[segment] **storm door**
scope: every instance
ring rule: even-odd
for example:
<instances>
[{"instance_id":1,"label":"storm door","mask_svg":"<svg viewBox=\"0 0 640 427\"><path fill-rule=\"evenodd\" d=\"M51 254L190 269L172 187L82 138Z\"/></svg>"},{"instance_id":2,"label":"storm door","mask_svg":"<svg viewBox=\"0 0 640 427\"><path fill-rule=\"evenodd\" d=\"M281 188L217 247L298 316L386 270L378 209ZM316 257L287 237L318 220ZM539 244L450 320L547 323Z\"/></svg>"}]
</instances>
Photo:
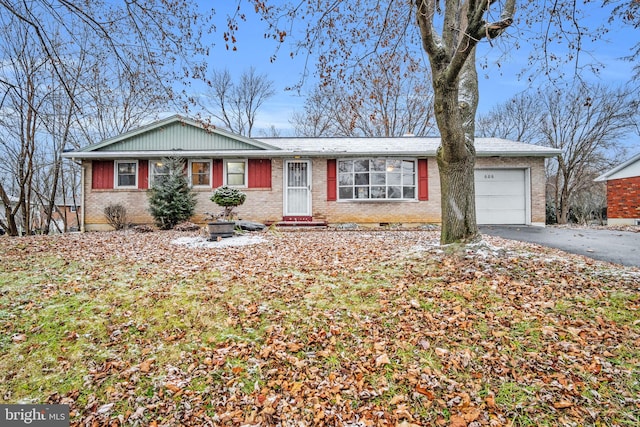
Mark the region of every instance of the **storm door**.
<instances>
[{"instance_id":1,"label":"storm door","mask_svg":"<svg viewBox=\"0 0 640 427\"><path fill-rule=\"evenodd\" d=\"M289 160L285 162L285 187L284 216L289 217L311 217L311 163L307 160Z\"/></svg>"}]
</instances>

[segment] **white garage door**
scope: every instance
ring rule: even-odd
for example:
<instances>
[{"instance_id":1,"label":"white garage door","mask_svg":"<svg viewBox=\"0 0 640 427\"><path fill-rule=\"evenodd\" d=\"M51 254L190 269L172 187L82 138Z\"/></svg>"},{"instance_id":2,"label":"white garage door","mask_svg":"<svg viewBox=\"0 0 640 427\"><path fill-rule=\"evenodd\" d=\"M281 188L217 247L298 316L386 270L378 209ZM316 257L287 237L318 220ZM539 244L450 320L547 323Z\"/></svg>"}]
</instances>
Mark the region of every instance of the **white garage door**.
<instances>
[{"instance_id":1,"label":"white garage door","mask_svg":"<svg viewBox=\"0 0 640 427\"><path fill-rule=\"evenodd\" d=\"M527 224L527 210L526 169L476 169L475 174L476 210L478 224Z\"/></svg>"}]
</instances>

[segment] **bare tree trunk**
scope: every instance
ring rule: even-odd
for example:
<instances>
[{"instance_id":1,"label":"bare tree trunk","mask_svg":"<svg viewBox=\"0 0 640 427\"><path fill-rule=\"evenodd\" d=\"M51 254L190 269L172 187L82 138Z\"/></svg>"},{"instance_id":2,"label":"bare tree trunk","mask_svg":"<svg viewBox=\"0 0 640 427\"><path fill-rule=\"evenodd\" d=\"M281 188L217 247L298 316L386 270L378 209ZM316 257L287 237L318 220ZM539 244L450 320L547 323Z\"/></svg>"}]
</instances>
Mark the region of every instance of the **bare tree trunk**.
<instances>
[{"instance_id":1,"label":"bare tree trunk","mask_svg":"<svg viewBox=\"0 0 640 427\"><path fill-rule=\"evenodd\" d=\"M474 166L475 162L474 155L470 154L451 163L445 160L444 150L442 146L438 151L437 157L440 174L442 214L441 242L444 244L456 241L466 242L476 240L478 236L478 229L476 224L475 207L474 174Z\"/></svg>"},{"instance_id":2,"label":"bare tree trunk","mask_svg":"<svg viewBox=\"0 0 640 427\"><path fill-rule=\"evenodd\" d=\"M566 163L562 157L558 157L558 162L557 187L556 193L557 219L558 224L567 224L569 213L569 187L568 176Z\"/></svg>"},{"instance_id":3,"label":"bare tree trunk","mask_svg":"<svg viewBox=\"0 0 640 427\"><path fill-rule=\"evenodd\" d=\"M63 214L61 215L63 219L63 233L67 233L69 231L68 226L68 217L67 213L68 209L65 207L68 205L67 200L67 191L65 179L65 175L64 169L61 169L60 174L60 185L62 194L62 198L64 206Z\"/></svg>"},{"instance_id":4,"label":"bare tree trunk","mask_svg":"<svg viewBox=\"0 0 640 427\"><path fill-rule=\"evenodd\" d=\"M71 192L73 205L75 209L75 215L77 227L77 231L81 231L81 226L82 226L81 222L80 209L84 209L84 206L78 206L78 202L76 198L76 189L75 191L76 176L75 171L74 173L72 169L72 187ZM81 177L78 181L82 181Z\"/></svg>"},{"instance_id":5,"label":"bare tree trunk","mask_svg":"<svg viewBox=\"0 0 640 427\"><path fill-rule=\"evenodd\" d=\"M61 166L61 158L58 157L58 153L55 153L56 159L54 163L54 167L53 176L51 182L51 186L50 193L48 196L48 202L47 209L45 209L46 215L44 230L45 234L49 232L51 224L54 211L56 207L55 199L58 186Z\"/></svg>"},{"instance_id":6,"label":"bare tree trunk","mask_svg":"<svg viewBox=\"0 0 640 427\"><path fill-rule=\"evenodd\" d=\"M441 203L442 219L441 244L456 242L470 242L478 240L479 233L476 221L474 168L475 162L474 134L475 130L475 117L478 101L478 84L475 66L475 47L460 73L460 78L455 80L454 84L448 84L443 81L434 81L435 96L435 113L441 135L441 145L438 150L437 157L441 187Z\"/></svg>"},{"instance_id":7,"label":"bare tree trunk","mask_svg":"<svg viewBox=\"0 0 640 427\"><path fill-rule=\"evenodd\" d=\"M559 179L557 173L556 175L553 181L554 181L553 205L553 210L555 214L555 222L558 223L559 221L560 212L559 199L560 201L559 194Z\"/></svg>"},{"instance_id":8,"label":"bare tree trunk","mask_svg":"<svg viewBox=\"0 0 640 427\"><path fill-rule=\"evenodd\" d=\"M560 215L558 218L558 224L567 224L569 221L569 212L570 208L569 197L569 192L568 183L566 179L567 178L563 178L563 182L560 194L559 204L560 208Z\"/></svg>"},{"instance_id":9,"label":"bare tree trunk","mask_svg":"<svg viewBox=\"0 0 640 427\"><path fill-rule=\"evenodd\" d=\"M33 186L35 143L37 124L37 113L35 109L35 81L30 75L27 80L28 93L27 98L28 102L26 106L27 111L24 124L25 128L22 138L22 159L24 159L20 166L19 180L21 185L20 190L19 203L21 206L25 234L31 234L33 226L32 210L33 196Z\"/></svg>"},{"instance_id":10,"label":"bare tree trunk","mask_svg":"<svg viewBox=\"0 0 640 427\"><path fill-rule=\"evenodd\" d=\"M0 182L0 199L2 200L5 210L5 215L6 223L0 222L0 224L7 234L11 236L18 236L18 228L15 216L15 212L12 208L12 204L10 199L4 188Z\"/></svg>"}]
</instances>

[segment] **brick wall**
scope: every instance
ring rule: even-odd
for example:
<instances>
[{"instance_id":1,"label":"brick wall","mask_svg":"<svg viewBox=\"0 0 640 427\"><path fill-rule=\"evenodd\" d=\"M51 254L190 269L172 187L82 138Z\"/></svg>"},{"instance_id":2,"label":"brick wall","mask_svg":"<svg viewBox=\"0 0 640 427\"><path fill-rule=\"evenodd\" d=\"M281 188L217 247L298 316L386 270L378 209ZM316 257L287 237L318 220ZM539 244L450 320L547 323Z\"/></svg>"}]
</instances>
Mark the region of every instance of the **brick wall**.
<instances>
[{"instance_id":1,"label":"brick wall","mask_svg":"<svg viewBox=\"0 0 640 427\"><path fill-rule=\"evenodd\" d=\"M314 158L312 162L312 213L314 220L323 220L333 224L355 222L363 224L396 223L411 224L440 222L440 184L437 163L433 157L428 160L429 201L379 202L357 202L327 201L327 158ZM85 231L111 229L103 215L103 208L110 204L122 203L126 208L130 222L137 224L150 224L154 222L148 211L147 190L123 190L119 189L99 190L91 189L91 161L83 163L85 169ZM283 159L273 159L271 164L272 172L271 188L242 189L247 193L247 201L236 210L240 218L262 222L271 221L281 221L283 214ZM475 165L480 168L530 168L532 223L545 224L545 175L543 158L478 158ZM197 199L196 214L192 220L198 223L205 223L205 212L218 213L222 209L209 200L213 189L196 189Z\"/></svg>"},{"instance_id":2,"label":"brick wall","mask_svg":"<svg viewBox=\"0 0 640 427\"><path fill-rule=\"evenodd\" d=\"M84 187L85 197L85 231L112 230L103 213L104 208L111 204L122 204L126 208L129 222L136 224L153 224L153 219L148 211L149 206L148 201L147 190L141 189L92 189L92 166L91 161L84 161L83 165L85 169L85 183ZM282 160L273 160L272 165L273 173L272 188L261 188L243 189L247 194L247 199L245 203L236 209L239 217L246 220L265 221L279 221L282 217ZM197 203L194 216L191 220L198 223L206 223L206 218L205 212L219 213L223 210L209 199L214 189L195 189Z\"/></svg>"},{"instance_id":3,"label":"brick wall","mask_svg":"<svg viewBox=\"0 0 640 427\"><path fill-rule=\"evenodd\" d=\"M312 205L314 219L322 219L332 224L347 223L373 224L386 223L418 224L423 223L440 223L440 183L435 159L428 159L429 201L391 201L387 202L375 201L327 201L327 159L313 159L313 187L314 191Z\"/></svg>"},{"instance_id":4,"label":"brick wall","mask_svg":"<svg viewBox=\"0 0 640 427\"><path fill-rule=\"evenodd\" d=\"M376 224L381 222L396 223L440 223L441 207L440 181L438 167L435 158L429 158L428 163L429 201L395 202L352 202L326 201L326 159L313 159L313 168L314 195L313 204L313 217L319 219L323 219L331 223L342 223L351 222ZM476 158L476 168L530 168L531 220L533 224L545 225L545 191L546 179L544 166L545 162L544 158L537 157L519 158Z\"/></svg>"},{"instance_id":5,"label":"brick wall","mask_svg":"<svg viewBox=\"0 0 640 427\"><path fill-rule=\"evenodd\" d=\"M611 219L619 218L632 219L640 219L640 176L634 177L610 180L607 183L607 216Z\"/></svg>"}]
</instances>

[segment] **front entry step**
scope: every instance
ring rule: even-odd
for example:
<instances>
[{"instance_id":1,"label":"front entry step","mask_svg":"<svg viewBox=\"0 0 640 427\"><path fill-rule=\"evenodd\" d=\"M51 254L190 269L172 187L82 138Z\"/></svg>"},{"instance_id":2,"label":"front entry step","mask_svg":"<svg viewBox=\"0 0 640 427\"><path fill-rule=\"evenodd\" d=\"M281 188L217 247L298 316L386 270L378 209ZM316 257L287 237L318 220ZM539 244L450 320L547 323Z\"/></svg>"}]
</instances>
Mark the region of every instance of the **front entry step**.
<instances>
[{"instance_id":1,"label":"front entry step","mask_svg":"<svg viewBox=\"0 0 640 427\"><path fill-rule=\"evenodd\" d=\"M286 228L290 229L294 228L315 229L324 229L328 227L327 221L302 220L304 221L286 220L282 220L284 221L270 222L265 223L265 225L270 226L274 226L278 228Z\"/></svg>"}]
</instances>

